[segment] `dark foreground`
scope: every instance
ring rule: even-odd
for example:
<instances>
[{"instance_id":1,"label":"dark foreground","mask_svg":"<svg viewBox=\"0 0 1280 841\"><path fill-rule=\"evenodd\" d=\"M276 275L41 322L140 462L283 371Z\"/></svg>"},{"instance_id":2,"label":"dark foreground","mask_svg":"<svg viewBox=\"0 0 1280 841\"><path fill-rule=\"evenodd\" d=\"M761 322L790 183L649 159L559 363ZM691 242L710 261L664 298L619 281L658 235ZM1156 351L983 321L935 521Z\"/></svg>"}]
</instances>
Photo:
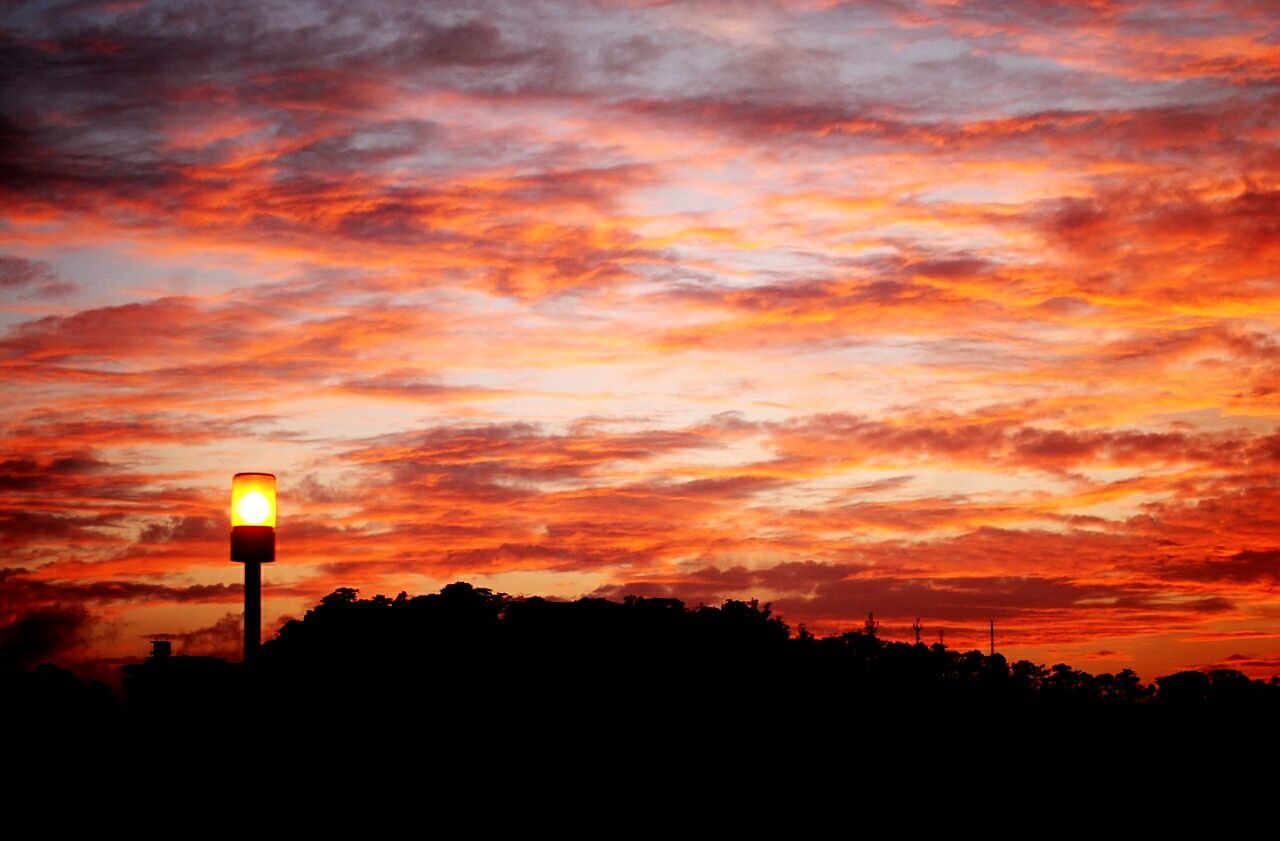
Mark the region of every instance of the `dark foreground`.
<instances>
[{"instance_id":1,"label":"dark foreground","mask_svg":"<svg viewBox=\"0 0 1280 841\"><path fill-rule=\"evenodd\" d=\"M354 751L367 744L429 744L436 757L527 763L554 752L631 758L647 763L734 762L796 767L811 761L871 762L924 749L970 751L996 747L1072 759L1149 756L1150 752L1274 745L1280 732L1280 681L1253 681L1237 671L1180 672L1144 686L1131 671L1093 676L1061 664L1052 667L930 645L887 642L861 631L831 637L795 636L766 606L729 600L720 608L690 608L673 599L581 600L573 603L511 598L459 582L427 596L358 599L354 590L336 590L300 621L289 622L250 665L206 657L160 656L125 668L122 696L52 665L3 678L2 704L11 746L96 745L224 746L229 750L246 738L280 744L292 739Z\"/></svg>"}]
</instances>

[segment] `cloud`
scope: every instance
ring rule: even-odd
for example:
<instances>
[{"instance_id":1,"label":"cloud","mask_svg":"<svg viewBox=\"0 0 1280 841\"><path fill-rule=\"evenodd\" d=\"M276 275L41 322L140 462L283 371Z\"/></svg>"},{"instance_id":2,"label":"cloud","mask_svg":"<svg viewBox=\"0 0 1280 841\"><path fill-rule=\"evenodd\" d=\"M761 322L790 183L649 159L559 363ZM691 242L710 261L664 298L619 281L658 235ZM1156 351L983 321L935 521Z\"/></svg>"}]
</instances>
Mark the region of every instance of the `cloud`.
<instances>
[{"instance_id":1,"label":"cloud","mask_svg":"<svg viewBox=\"0 0 1280 841\"><path fill-rule=\"evenodd\" d=\"M232 660L238 659L242 652L243 640L243 615L238 612L230 612L225 614L212 625L182 632L154 633L149 636L154 639L167 639L177 644L175 653L188 656L214 656Z\"/></svg>"},{"instance_id":2,"label":"cloud","mask_svg":"<svg viewBox=\"0 0 1280 841\"><path fill-rule=\"evenodd\" d=\"M208 584L172 585L139 581L109 580L62 581L41 579L32 571L20 568L0 568L0 606L7 610L15 610L21 606L91 602L106 603L135 601L192 603L236 601L241 598L242 586L233 584Z\"/></svg>"},{"instance_id":3,"label":"cloud","mask_svg":"<svg viewBox=\"0 0 1280 841\"><path fill-rule=\"evenodd\" d=\"M802 623L818 633L837 633L858 628L869 612L881 620L885 635L909 639L911 622L921 620L931 635L941 627L953 645L984 644L987 623L995 620L1002 647L1026 647L1079 641L1082 628L1081 613L1092 616L1088 627L1107 628L1112 635L1130 635L1154 622L1169 627L1193 627L1207 617L1229 616L1235 607L1229 600L1211 597L1187 601L1175 591L1136 581L1084 581L1063 576L1019 575L939 575L926 570L914 571L848 563L791 562L759 568L684 568L677 575L650 579L640 576L598 587L593 594L616 598L629 594L653 597L676 597L690 603L718 604L725 598L759 598L766 601L792 625ZM1112 650L1094 653L1095 658L1113 659L1124 656Z\"/></svg>"},{"instance_id":4,"label":"cloud","mask_svg":"<svg viewBox=\"0 0 1280 841\"><path fill-rule=\"evenodd\" d=\"M1280 672L1280 652L1268 652L1254 655L1235 653L1213 662L1196 664L1189 667L1203 671L1211 671L1219 669L1229 669L1242 672L1251 678L1260 679L1268 679Z\"/></svg>"},{"instance_id":5,"label":"cloud","mask_svg":"<svg viewBox=\"0 0 1280 841\"><path fill-rule=\"evenodd\" d=\"M61 278L47 262L27 259L11 255L0 255L0 295L24 297L47 298L58 298L71 294L78 289L77 285Z\"/></svg>"},{"instance_id":6,"label":"cloud","mask_svg":"<svg viewBox=\"0 0 1280 841\"><path fill-rule=\"evenodd\" d=\"M1159 569L1161 576L1169 580L1195 581L1224 584L1229 583L1273 586L1280 581L1280 550L1274 549L1243 550L1220 559L1211 558L1195 561L1184 561L1161 565Z\"/></svg>"},{"instance_id":7,"label":"cloud","mask_svg":"<svg viewBox=\"0 0 1280 841\"><path fill-rule=\"evenodd\" d=\"M7 610L0 625L0 672L27 670L45 661L65 656L84 643L91 619L87 610L78 604L27 610L16 615Z\"/></svg>"}]
</instances>

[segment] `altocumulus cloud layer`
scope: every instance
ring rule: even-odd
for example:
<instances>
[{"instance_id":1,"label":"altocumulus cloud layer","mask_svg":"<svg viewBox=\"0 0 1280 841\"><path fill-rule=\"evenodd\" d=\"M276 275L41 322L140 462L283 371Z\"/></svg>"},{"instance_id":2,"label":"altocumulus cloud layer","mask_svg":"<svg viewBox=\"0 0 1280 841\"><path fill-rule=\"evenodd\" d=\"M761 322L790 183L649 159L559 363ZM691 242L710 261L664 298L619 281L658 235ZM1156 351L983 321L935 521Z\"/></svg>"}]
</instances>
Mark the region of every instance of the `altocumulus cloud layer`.
<instances>
[{"instance_id":1,"label":"altocumulus cloud layer","mask_svg":"<svg viewBox=\"0 0 1280 841\"><path fill-rule=\"evenodd\" d=\"M914 617L955 645L980 645L991 618L1009 655L1155 673L1220 661L1266 676L1280 663L1280 315L1280 14L1272 2L754 2L266 3L14 2L0 12L0 360L5 396L0 467L0 617L12 660L103 661L142 653L147 635L167 632L192 651L235 649L239 568L227 562L225 504L231 472L265 468L281 475L281 562L266 572L268 620L296 613L335 586L420 593L461 577L516 594L672 594L691 601L757 596L816 632L852 627L874 609L887 635L904 638Z\"/></svg>"}]
</instances>

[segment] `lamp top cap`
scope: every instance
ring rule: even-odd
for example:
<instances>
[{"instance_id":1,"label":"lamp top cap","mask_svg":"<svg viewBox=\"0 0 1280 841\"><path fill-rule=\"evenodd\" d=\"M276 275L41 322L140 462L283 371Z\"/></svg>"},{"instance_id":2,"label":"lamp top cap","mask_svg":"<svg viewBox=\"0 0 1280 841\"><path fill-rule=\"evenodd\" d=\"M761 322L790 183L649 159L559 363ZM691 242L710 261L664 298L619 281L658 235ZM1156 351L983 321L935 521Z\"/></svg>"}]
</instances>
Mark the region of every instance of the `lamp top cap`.
<instances>
[{"instance_id":1,"label":"lamp top cap","mask_svg":"<svg viewBox=\"0 0 1280 841\"><path fill-rule=\"evenodd\" d=\"M261 472L255 472L252 471L248 472L239 472L235 474L233 478L243 476L259 476L276 478L275 473Z\"/></svg>"}]
</instances>

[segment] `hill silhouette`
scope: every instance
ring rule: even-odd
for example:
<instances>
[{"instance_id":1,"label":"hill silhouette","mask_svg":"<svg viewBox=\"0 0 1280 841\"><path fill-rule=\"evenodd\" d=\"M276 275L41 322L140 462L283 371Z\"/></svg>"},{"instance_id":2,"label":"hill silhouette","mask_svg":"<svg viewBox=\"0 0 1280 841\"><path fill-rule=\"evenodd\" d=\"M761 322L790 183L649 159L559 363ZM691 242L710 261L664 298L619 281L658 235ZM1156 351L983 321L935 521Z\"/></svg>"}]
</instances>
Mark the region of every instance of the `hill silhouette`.
<instances>
[{"instance_id":1,"label":"hill silhouette","mask_svg":"<svg viewBox=\"0 0 1280 841\"><path fill-rule=\"evenodd\" d=\"M1178 672L1144 685L1131 670L1096 676L1061 663L1049 666L941 646L885 641L866 629L825 637L793 632L765 603L730 600L718 607L686 605L676 599L628 597L621 602L598 598L563 601L511 596L458 581L431 595L361 598L353 588L335 589L301 619L286 623L251 664L210 657L159 656L125 667L122 698L51 664L2 678L5 720L27 722L26 732L128 739L204 738L222 733L264 733L431 732L441 748L483 752L535 739L583 745L624 737L635 750L753 740L787 756L839 744L872 751L916 744L972 745L991 740L1053 740L1065 744L1155 745L1170 739L1255 739L1275 736L1280 710L1280 680L1259 681L1232 670Z\"/></svg>"}]
</instances>

